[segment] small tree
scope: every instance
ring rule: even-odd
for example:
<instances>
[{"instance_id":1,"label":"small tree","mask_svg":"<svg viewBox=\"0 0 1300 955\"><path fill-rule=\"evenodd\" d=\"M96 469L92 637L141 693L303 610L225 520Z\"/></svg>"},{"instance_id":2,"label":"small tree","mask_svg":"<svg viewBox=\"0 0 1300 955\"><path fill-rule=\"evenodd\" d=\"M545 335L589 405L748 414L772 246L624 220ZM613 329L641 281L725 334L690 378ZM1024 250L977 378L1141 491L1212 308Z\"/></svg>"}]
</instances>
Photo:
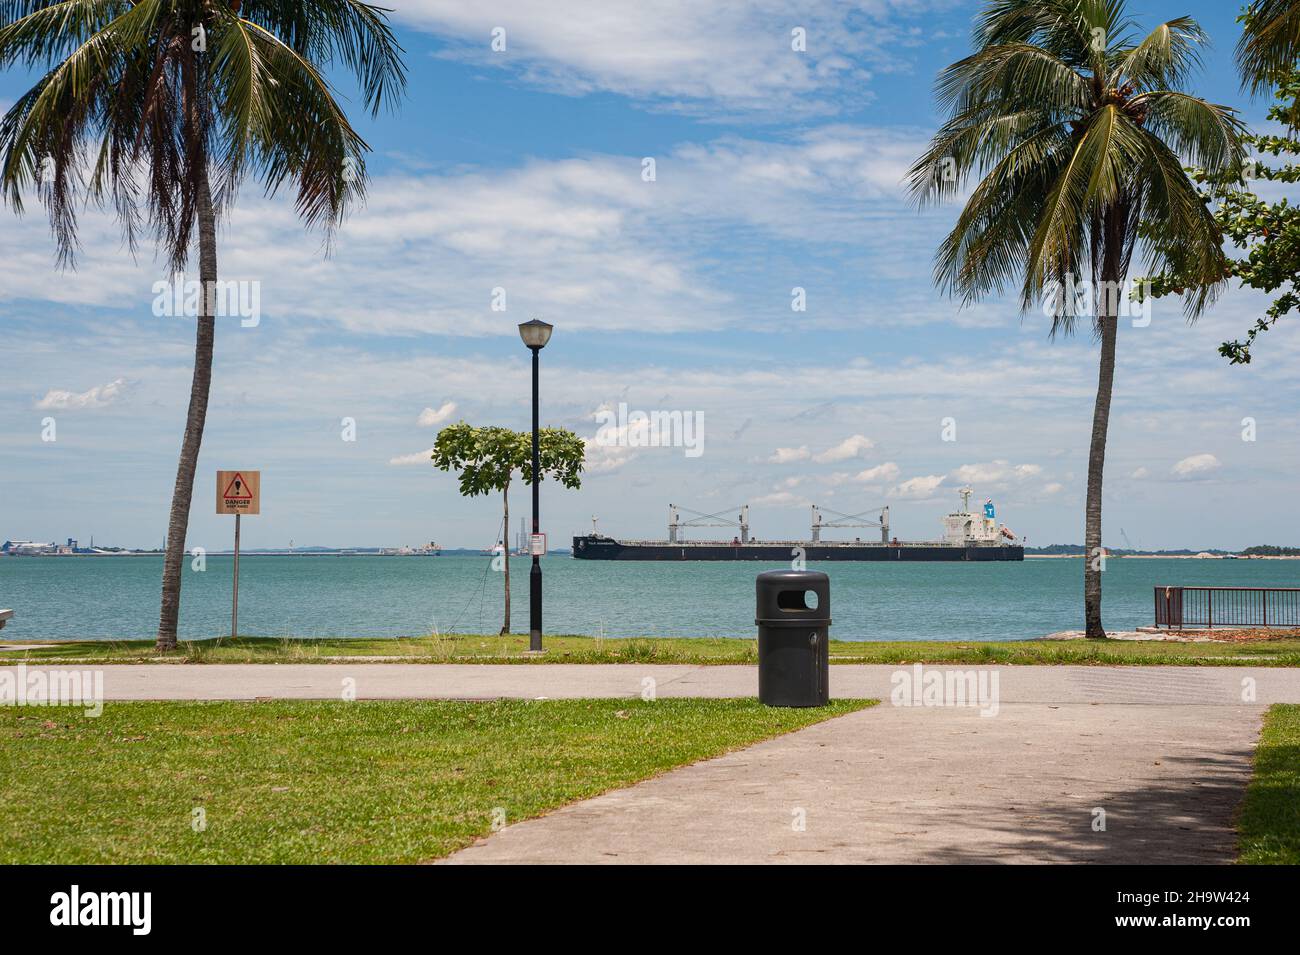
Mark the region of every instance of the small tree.
<instances>
[{"instance_id":1,"label":"small tree","mask_svg":"<svg viewBox=\"0 0 1300 955\"><path fill-rule=\"evenodd\" d=\"M462 496L472 497L500 492L503 500L503 521L504 621L500 634L508 634L511 622L511 601L509 567L509 515L508 492L516 472L520 473L525 485L533 484L531 432L517 432L506 428L492 426L476 428L462 421L444 429L438 434L431 457L436 467L442 470L459 472L459 489ZM549 476L572 490L580 487L585 454L583 442L575 433L566 429L544 428L539 431L539 461L542 480Z\"/></svg>"}]
</instances>

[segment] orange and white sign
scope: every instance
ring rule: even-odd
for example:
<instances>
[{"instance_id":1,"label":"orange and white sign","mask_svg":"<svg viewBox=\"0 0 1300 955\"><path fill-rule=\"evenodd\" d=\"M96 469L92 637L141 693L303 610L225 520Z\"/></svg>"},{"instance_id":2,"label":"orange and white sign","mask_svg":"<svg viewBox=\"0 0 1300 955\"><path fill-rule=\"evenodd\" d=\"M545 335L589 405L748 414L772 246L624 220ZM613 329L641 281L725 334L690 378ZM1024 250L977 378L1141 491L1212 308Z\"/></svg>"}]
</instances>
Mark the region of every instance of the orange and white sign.
<instances>
[{"instance_id":1,"label":"orange and white sign","mask_svg":"<svg viewBox=\"0 0 1300 955\"><path fill-rule=\"evenodd\" d=\"M217 472L216 486L217 490L216 507L216 514L227 514L256 515L260 513L260 470L245 470L241 471L225 470Z\"/></svg>"}]
</instances>

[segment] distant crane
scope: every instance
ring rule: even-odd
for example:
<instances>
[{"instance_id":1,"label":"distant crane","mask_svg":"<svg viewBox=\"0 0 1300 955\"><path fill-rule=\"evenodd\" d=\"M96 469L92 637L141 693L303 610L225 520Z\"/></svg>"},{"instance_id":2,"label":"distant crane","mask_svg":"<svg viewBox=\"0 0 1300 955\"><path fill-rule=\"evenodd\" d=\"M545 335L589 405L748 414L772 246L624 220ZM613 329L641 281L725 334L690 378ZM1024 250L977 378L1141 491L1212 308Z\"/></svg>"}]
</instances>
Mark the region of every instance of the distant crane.
<instances>
[{"instance_id":1,"label":"distant crane","mask_svg":"<svg viewBox=\"0 0 1300 955\"><path fill-rule=\"evenodd\" d=\"M739 516L735 521L724 516L726 512L708 514L670 504L669 509L668 535L670 543L678 543L678 532L680 528L699 527L738 527L740 532L739 539L741 543L747 543L749 538L748 505L742 505L739 510ZM696 515L686 521L681 520L680 512Z\"/></svg>"},{"instance_id":2,"label":"distant crane","mask_svg":"<svg viewBox=\"0 0 1300 955\"><path fill-rule=\"evenodd\" d=\"M854 527L858 528L877 527L881 529L881 542L887 544L889 540L889 506L853 514L846 514L824 507L812 505L811 542L816 543L820 542L820 533L823 528L843 528ZM824 520L823 511L832 517L830 521Z\"/></svg>"}]
</instances>

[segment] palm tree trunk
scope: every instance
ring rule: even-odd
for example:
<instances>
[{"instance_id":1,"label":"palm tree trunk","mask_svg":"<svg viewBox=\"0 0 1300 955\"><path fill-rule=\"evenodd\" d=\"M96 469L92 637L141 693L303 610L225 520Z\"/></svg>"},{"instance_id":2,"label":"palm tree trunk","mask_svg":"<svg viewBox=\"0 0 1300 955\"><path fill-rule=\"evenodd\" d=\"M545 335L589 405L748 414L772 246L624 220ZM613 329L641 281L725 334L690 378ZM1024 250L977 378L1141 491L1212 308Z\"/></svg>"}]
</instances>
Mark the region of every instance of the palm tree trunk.
<instances>
[{"instance_id":1,"label":"palm tree trunk","mask_svg":"<svg viewBox=\"0 0 1300 955\"><path fill-rule=\"evenodd\" d=\"M189 405L170 510L162 582L161 610L156 646L160 651L176 648L181 587L187 528L198 458L204 429L211 382L215 327L215 303L217 272L215 218L206 169L200 169L197 202L200 283L203 291L201 313L197 318L195 357Z\"/></svg>"},{"instance_id":2,"label":"palm tree trunk","mask_svg":"<svg viewBox=\"0 0 1300 955\"><path fill-rule=\"evenodd\" d=\"M511 614L509 527L508 484L503 490L503 502L504 512L502 542L503 549L502 553L504 577L504 622L499 635L506 635L510 632Z\"/></svg>"},{"instance_id":3,"label":"palm tree trunk","mask_svg":"<svg viewBox=\"0 0 1300 955\"><path fill-rule=\"evenodd\" d=\"M1103 292L1095 298L1100 338L1099 374L1089 453L1085 513L1084 594L1085 637L1095 639L1107 638L1101 619L1103 561L1102 520L1103 474L1114 379L1119 304L1119 283L1124 279L1118 257L1122 239L1116 234L1128 213L1112 209L1105 219L1107 237L1101 257L1100 275Z\"/></svg>"},{"instance_id":4,"label":"palm tree trunk","mask_svg":"<svg viewBox=\"0 0 1300 955\"><path fill-rule=\"evenodd\" d=\"M1085 525L1084 594L1085 602L1085 635L1089 638L1105 638L1106 634L1101 621L1102 587L1102 497L1104 464L1114 375L1117 320L1115 316L1101 317L1101 349L1098 388L1095 403L1088 466Z\"/></svg>"}]
</instances>

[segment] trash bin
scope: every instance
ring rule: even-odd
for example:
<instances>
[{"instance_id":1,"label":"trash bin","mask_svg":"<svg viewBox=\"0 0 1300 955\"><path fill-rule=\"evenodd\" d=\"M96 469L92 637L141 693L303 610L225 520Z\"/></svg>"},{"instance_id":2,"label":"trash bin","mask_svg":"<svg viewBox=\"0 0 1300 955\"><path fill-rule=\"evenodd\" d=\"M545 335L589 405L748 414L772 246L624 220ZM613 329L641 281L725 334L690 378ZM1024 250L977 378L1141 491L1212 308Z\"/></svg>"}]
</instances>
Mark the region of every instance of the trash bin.
<instances>
[{"instance_id":1,"label":"trash bin","mask_svg":"<svg viewBox=\"0 0 1300 955\"><path fill-rule=\"evenodd\" d=\"M768 706L800 707L825 706L829 701L829 627L831 623L829 579L823 572L787 571L767 571L758 575L756 583L756 623L758 630L759 699Z\"/></svg>"}]
</instances>

